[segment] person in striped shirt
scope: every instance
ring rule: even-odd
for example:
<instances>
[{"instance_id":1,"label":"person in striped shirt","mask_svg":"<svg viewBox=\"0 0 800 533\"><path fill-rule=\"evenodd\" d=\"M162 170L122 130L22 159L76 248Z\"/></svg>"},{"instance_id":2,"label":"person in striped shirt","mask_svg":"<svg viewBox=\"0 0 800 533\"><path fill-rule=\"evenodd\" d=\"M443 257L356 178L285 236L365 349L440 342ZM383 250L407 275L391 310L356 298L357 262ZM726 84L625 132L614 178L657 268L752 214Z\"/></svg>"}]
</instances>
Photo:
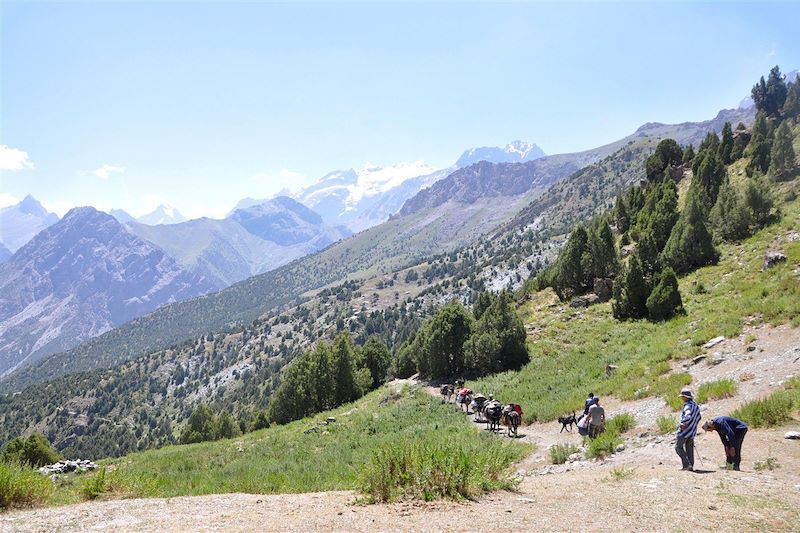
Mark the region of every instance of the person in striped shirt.
<instances>
[{"instance_id":1,"label":"person in striped shirt","mask_svg":"<svg viewBox=\"0 0 800 533\"><path fill-rule=\"evenodd\" d=\"M677 437L675 449L682 462L682 470L690 471L694 471L694 440L701 417L700 410L693 398L692 392L688 389L683 389L680 394L683 401L684 402L677 432Z\"/></svg>"}]
</instances>

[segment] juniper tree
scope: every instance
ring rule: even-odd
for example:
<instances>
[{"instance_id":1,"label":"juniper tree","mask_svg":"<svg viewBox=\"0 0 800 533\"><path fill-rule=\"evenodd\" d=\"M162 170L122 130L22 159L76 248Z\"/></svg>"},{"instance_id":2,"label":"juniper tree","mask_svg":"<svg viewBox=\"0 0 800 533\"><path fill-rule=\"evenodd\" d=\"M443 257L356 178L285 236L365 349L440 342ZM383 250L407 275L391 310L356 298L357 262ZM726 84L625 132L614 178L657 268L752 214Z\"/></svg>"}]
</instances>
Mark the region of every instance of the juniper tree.
<instances>
[{"instance_id":1,"label":"juniper tree","mask_svg":"<svg viewBox=\"0 0 800 533\"><path fill-rule=\"evenodd\" d=\"M773 134L771 124L767 119L766 115L762 110L756 114L756 118L753 126L752 135L746 153L751 159L746 168L748 176L752 176L756 172L766 173L769 167L771 147Z\"/></svg>"},{"instance_id":2,"label":"juniper tree","mask_svg":"<svg viewBox=\"0 0 800 533\"><path fill-rule=\"evenodd\" d=\"M725 165L732 163L732 154L734 146L734 140L732 127L730 122L726 122L723 127L722 136L719 147L718 154Z\"/></svg>"},{"instance_id":3,"label":"juniper tree","mask_svg":"<svg viewBox=\"0 0 800 533\"><path fill-rule=\"evenodd\" d=\"M684 154L682 160L683 164L691 164L695 157L696 156L694 148L692 144L689 144L684 150Z\"/></svg>"},{"instance_id":4,"label":"juniper tree","mask_svg":"<svg viewBox=\"0 0 800 533\"><path fill-rule=\"evenodd\" d=\"M660 258L663 264L670 266L679 274L687 273L703 266L715 263L718 258L718 253L714 247L712 237L706 225L704 217L704 203L702 187L697 183L693 183L688 193L686 205L672 231Z\"/></svg>"},{"instance_id":5,"label":"juniper tree","mask_svg":"<svg viewBox=\"0 0 800 533\"><path fill-rule=\"evenodd\" d=\"M762 176L756 176L748 181L745 190L745 204L750 214L752 221L756 228L762 227L770 222L772 217L773 201L770 190Z\"/></svg>"},{"instance_id":6,"label":"juniper tree","mask_svg":"<svg viewBox=\"0 0 800 533\"><path fill-rule=\"evenodd\" d=\"M618 269L616 249L613 234L609 225L604 217L594 224L589 234L589 245L592 261L592 278L602 278L611 277L615 275Z\"/></svg>"},{"instance_id":7,"label":"juniper tree","mask_svg":"<svg viewBox=\"0 0 800 533\"><path fill-rule=\"evenodd\" d=\"M630 219L626 205L622 195L617 195L614 211L614 217L617 230L621 233L627 232L630 227Z\"/></svg>"},{"instance_id":8,"label":"juniper tree","mask_svg":"<svg viewBox=\"0 0 800 533\"><path fill-rule=\"evenodd\" d=\"M776 181L785 181L791 179L797 168L796 156L793 147L793 138L788 122L783 121L775 133L775 137L771 147L769 173Z\"/></svg>"},{"instance_id":9,"label":"juniper tree","mask_svg":"<svg viewBox=\"0 0 800 533\"><path fill-rule=\"evenodd\" d=\"M705 206L707 210L715 203L719 189L727 173L725 166L717 154L711 151L705 151L702 155L702 159L698 167L695 177L696 182L702 186L709 203Z\"/></svg>"},{"instance_id":10,"label":"juniper tree","mask_svg":"<svg viewBox=\"0 0 800 533\"><path fill-rule=\"evenodd\" d=\"M641 264L637 254L634 254L620 276L615 280L614 289L614 301L612 305L613 316L619 320L642 318L647 316L646 300L649 294L648 287L643 276Z\"/></svg>"},{"instance_id":11,"label":"juniper tree","mask_svg":"<svg viewBox=\"0 0 800 533\"><path fill-rule=\"evenodd\" d=\"M579 224L575 227L558 259L555 264L555 271L553 279L553 288L561 300L565 300L588 289L592 271L592 259L588 243L589 238L585 227Z\"/></svg>"},{"instance_id":12,"label":"juniper tree","mask_svg":"<svg viewBox=\"0 0 800 533\"><path fill-rule=\"evenodd\" d=\"M679 314L685 314L675 272L671 268L667 267L660 273L658 281L648 298L646 302L649 318L654 321L662 321L667 320Z\"/></svg>"},{"instance_id":13,"label":"juniper tree","mask_svg":"<svg viewBox=\"0 0 800 533\"><path fill-rule=\"evenodd\" d=\"M518 369L528 362L529 356L525 342L526 336L524 325L516 312L513 296L509 293L504 291L494 300L474 326L472 335L465 345L465 354L467 367L471 370L481 374L512 369Z\"/></svg>"},{"instance_id":14,"label":"juniper tree","mask_svg":"<svg viewBox=\"0 0 800 533\"><path fill-rule=\"evenodd\" d=\"M787 92L787 96L783 107L781 113L785 120L789 120L794 123L800 118L800 74L798 74L795 80L788 84Z\"/></svg>"},{"instance_id":15,"label":"juniper tree","mask_svg":"<svg viewBox=\"0 0 800 533\"><path fill-rule=\"evenodd\" d=\"M752 222L751 215L735 187L726 179L721 188L716 202L709 215L709 219L714 235L718 241L738 241L749 235L749 229Z\"/></svg>"}]
</instances>

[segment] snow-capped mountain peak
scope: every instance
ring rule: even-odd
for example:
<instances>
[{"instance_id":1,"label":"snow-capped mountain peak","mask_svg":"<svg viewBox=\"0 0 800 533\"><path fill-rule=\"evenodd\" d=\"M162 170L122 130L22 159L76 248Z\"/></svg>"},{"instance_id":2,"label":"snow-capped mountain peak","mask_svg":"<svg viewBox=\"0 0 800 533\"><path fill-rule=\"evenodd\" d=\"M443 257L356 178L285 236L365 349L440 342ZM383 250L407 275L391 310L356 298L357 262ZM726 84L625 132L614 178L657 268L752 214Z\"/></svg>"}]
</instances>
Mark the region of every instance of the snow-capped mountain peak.
<instances>
[{"instance_id":1,"label":"snow-capped mountain peak","mask_svg":"<svg viewBox=\"0 0 800 533\"><path fill-rule=\"evenodd\" d=\"M142 216L137 219L141 223L149 225L170 224L185 222L186 218L173 206L167 203L163 203L150 213Z\"/></svg>"}]
</instances>

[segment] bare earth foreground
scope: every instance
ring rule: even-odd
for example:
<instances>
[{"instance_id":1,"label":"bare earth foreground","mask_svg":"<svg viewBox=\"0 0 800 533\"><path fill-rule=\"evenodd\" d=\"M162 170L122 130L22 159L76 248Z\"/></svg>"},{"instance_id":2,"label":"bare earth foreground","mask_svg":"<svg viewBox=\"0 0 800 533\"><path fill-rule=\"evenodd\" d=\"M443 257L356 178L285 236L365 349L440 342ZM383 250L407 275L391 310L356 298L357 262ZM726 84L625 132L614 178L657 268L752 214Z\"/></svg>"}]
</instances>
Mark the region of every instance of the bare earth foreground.
<instances>
[{"instance_id":1,"label":"bare earth foreground","mask_svg":"<svg viewBox=\"0 0 800 533\"><path fill-rule=\"evenodd\" d=\"M719 471L724 456L717 434L698 435L696 466L702 471L693 473L679 471L680 462L674 452L672 436L660 436L653 430L656 416L669 413L662 400L652 398L633 402L605 401L608 416L627 410L635 415L639 426L626 435L626 449L601 462L578 460L562 465L548 465L547 447L556 443L581 443L576 433L559 433L559 424L537 424L521 428L521 439L538 444L538 450L516 467L522 479L517 493L494 493L474 502L409 502L386 505L361 505L353 492L271 495L230 494L164 499L140 499L105 501L0 514L0 532L79 531L133 531L150 532L195 531L401 531L618 531L763 530L800 531L800 441L783 439L785 431L800 430L800 420L774 430L749 430L743 449L743 472ZM743 335L712 348L709 355L723 361L713 365L699 363L688 369L698 382L725 377L739 380L744 372L754 376L742 382L736 398L708 403L702 412L705 419L731 411L737 404L768 393L800 370L800 329L762 327L746 332L758 337L758 351L747 352ZM778 468L758 472L754 466L770 457L776 459Z\"/></svg>"}]
</instances>

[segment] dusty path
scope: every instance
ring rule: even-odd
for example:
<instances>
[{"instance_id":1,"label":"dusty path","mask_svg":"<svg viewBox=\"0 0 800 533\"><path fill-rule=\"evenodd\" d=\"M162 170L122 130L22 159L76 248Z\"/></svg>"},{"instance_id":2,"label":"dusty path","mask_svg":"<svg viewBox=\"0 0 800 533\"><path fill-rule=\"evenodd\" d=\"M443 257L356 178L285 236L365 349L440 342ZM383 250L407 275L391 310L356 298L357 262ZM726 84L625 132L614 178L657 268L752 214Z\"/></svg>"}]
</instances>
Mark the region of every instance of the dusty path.
<instances>
[{"instance_id":1,"label":"dusty path","mask_svg":"<svg viewBox=\"0 0 800 533\"><path fill-rule=\"evenodd\" d=\"M0 532L136 531L165 533L176 531L403 531L610 531L761 530L800 531L800 441L783 439L784 431L800 429L798 419L777 430L750 430L744 443L742 472L720 471L717 466L725 460L717 434L701 434L697 440L699 473L681 472L671 436L657 435L652 425L657 415L670 412L659 398L623 403L608 399L606 407L609 416L621 411L633 412L640 426L626 435L626 449L604 461L579 460L562 465L548 465L546 448L557 443L581 444L577 433L560 433L558 423L538 424L519 428L523 439L537 444L537 451L517 466L522 479L517 493L493 493L476 502L401 503L389 505L359 505L351 491L273 496L234 494L164 499L115 500L0 514ZM704 409L705 417L729 411L739 403L769 393L791 375L800 375L800 329L766 328L746 334L758 337L756 341L746 335L723 342L708 352L716 364L699 363L688 368L698 382L725 377L740 379L744 373L753 375L741 384L737 397L707 404ZM770 457L776 458L779 468L756 472L753 465Z\"/></svg>"}]
</instances>

